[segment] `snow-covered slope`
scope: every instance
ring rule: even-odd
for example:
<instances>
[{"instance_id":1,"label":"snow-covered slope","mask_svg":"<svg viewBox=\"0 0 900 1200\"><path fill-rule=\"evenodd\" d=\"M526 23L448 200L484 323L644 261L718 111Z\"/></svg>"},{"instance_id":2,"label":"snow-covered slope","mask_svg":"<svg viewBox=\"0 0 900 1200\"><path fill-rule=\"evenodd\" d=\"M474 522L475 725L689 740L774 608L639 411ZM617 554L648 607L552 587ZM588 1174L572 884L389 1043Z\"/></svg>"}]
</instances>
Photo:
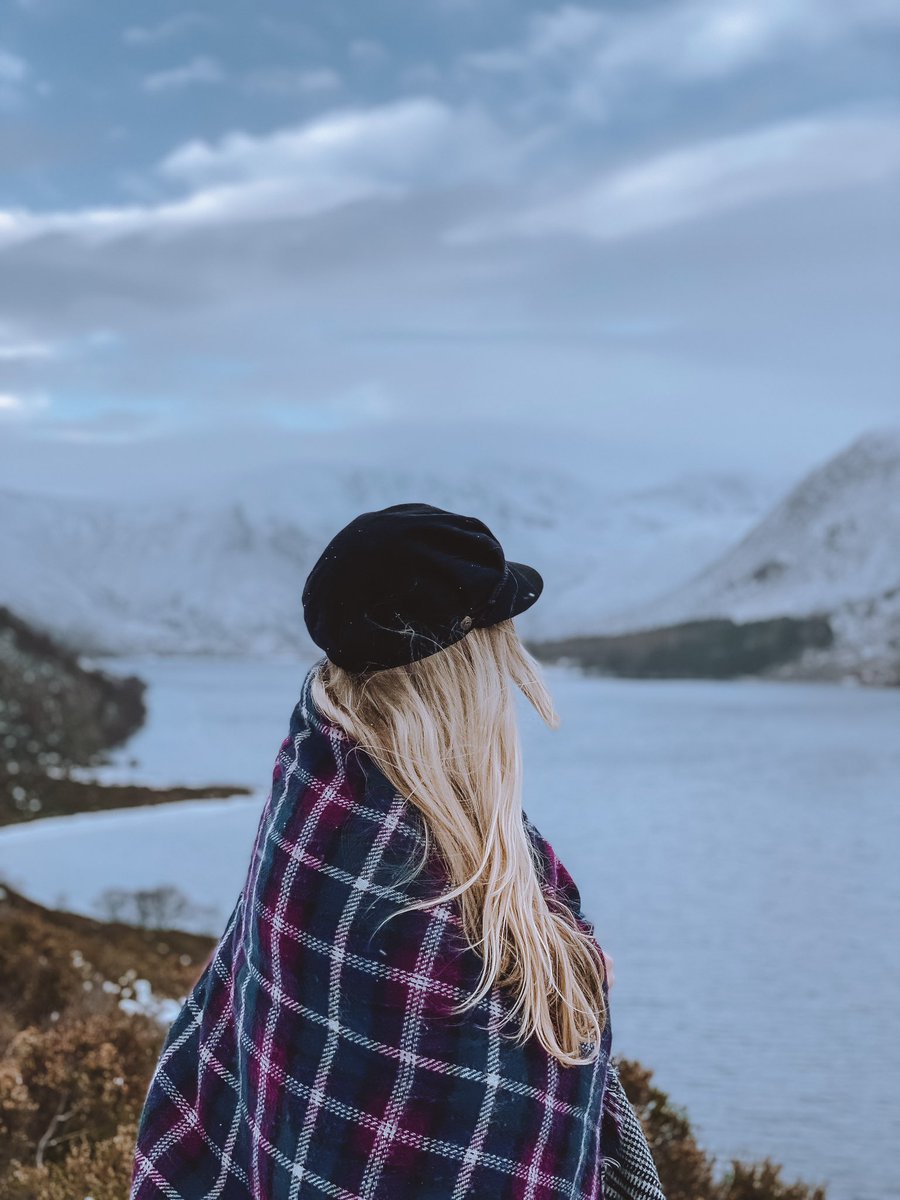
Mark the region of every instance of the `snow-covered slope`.
<instances>
[{"instance_id":1,"label":"snow-covered slope","mask_svg":"<svg viewBox=\"0 0 900 1200\"><path fill-rule=\"evenodd\" d=\"M803 479L765 518L710 567L650 603L613 615L606 623L607 630L644 628L702 616L726 616L740 620L819 613L830 615L839 640L835 651L843 663L863 666L870 671L900 663L900 429L886 429L867 434Z\"/></svg>"},{"instance_id":2,"label":"snow-covered slope","mask_svg":"<svg viewBox=\"0 0 900 1200\"><path fill-rule=\"evenodd\" d=\"M423 501L481 517L501 539L510 558L532 562L546 579L543 600L519 620L523 634L542 637L594 631L609 612L646 600L709 562L757 520L764 504L758 490L732 478L687 478L653 491L611 495L586 472L481 461L462 470L457 464L385 462L373 467L341 462L290 462L277 469L243 474L214 489L148 503L61 499L0 490L0 602L87 652L272 654L310 651L299 600L305 576L328 539L357 513L403 501Z\"/></svg>"}]
</instances>

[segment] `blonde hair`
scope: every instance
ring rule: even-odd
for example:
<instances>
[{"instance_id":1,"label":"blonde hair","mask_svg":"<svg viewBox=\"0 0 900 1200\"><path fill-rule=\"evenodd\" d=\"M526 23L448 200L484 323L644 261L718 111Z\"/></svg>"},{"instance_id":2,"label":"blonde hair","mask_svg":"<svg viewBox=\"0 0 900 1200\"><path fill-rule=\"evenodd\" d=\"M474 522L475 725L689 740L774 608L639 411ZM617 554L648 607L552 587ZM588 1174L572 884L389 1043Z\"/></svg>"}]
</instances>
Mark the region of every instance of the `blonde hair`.
<instances>
[{"instance_id":1,"label":"blonde hair","mask_svg":"<svg viewBox=\"0 0 900 1200\"><path fill-rule=\"evenodd\" d=\"M512 683L518 687L550 728L557 728L559 720L535 659L524 649L511 619L485 628L477 627L453 645L414 663L361 675L350 674L326 659L312 678L312 696L321 713L357 741L394 787L423 814L426 840L419 871L435 843L453 887L439 897L411 903L404 911L458 899L466 941L484 960L477 988L454 1012L472 1008L497 984L511 994L513 1002L503 1024L521 1014L518 1044L534 1034L549 1053L566 1065L579 1065L596 1059L607 1018L602 986L606 968L596 943L562 899L542 890L537 857L522 815L522 758ZM594 1043L584 1055L584 1042Z\"/></svg>"}]
</instances>

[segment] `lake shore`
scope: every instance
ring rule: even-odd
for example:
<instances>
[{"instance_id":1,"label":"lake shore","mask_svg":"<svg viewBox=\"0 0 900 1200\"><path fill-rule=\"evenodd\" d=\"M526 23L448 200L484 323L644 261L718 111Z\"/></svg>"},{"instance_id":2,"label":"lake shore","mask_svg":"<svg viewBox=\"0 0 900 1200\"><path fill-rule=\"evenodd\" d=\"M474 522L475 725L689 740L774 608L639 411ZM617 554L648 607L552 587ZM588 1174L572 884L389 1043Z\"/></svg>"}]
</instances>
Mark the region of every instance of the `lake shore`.
<instances>
[{"instance_id":1,"label":"lake shore","mask_svg":"<svg viewBox=\"0 0 900 1200\"><path fill-rule=\"evenodd\" d=\"M168 1027L208 963L215 940L168 928L97 921L40 906L13 890L0 885L0 1049L17 1086L3 1095L0 1194L7 1200L69 1200L74 1195L117 1200L127 1193L138 1121L146 1091ZM613 1058L630 1101L643 1124L668 1200L827 1200L824 1188L783 1181L781 1167L771 1161L732 1161L723 1169L700 1145L685 1111L657 1086L651 1070L616 1053ZM41 947L40 955L22 955L22 947Z\"/></svg>"},{"instance_id":2,"label":"lake shore","mask_svg":"<svg viewBox=\"0 0 900 1200\"><path fill-rule=\"evenodd\" d=\"M900 667L886 656L866 657L837 639L830 618L823 616L782 617L740 622L723 618L699 619L605 635L588 635L527 642L528 649L544 664L569 664L592 674L625 679L674 679L717 680L744 679L851 684L875 687L900 687Z\"/></svg>"},{"instance_id":3,"label":"lake shore","mask_svg":"<svg viewBox=\"0 0 900 1200\"><path fill-rule=\"evenodd\" d=\"M30 822L44 818L165 803L178 800L218 798L250 792L241 785L214 784L155 787L143 782L108 783L92 777L84 768L102 768L112 750L129 743L147 723L146 684L138 675L86 666L77 655L35 629L7 609L0 606L0 747L0 827Z\"/></svg>"},{"instance_id":4,"label":"lake shore","mask_svg":"<svg viewBox=\"0 0 900 1200\"><path fill-rule=\"evenodd\" d=\"M900 982L890 956L871 951L899 919L900 888L891 851L900 837L895 799L900 766L896 691L802 683L618 680L549 664L544 674L562 720L553 732L521 701L526 808L579 883L586 909L617 962L613 1041L624 1055L652 1064L660 1087L685 1103L703 1145L747 1161L768 1153L792 1177L829 1180L829 1200L888 1200L891 1167L879 1155L897 1111L891 1080L900 1066L890 1024L900 1000ZM195 659L116 659L116 668L148 680L147 719L130 741L111 751L96 773L104 784L201 787L224 777L252 793L235 799L187 800L36 822L0 831L0 876L49 908L73 908L96 918L109 910L95 903L104 893L181 891L190 903L177 919L214 936L243 878L269 777L308 663ZM836 1053L881 1066L867 1070L857 1111L835 1114L828 1100ZM830 971L834 945L840 945L842 986L835 992Z\"/></svg>"}]
</instances>

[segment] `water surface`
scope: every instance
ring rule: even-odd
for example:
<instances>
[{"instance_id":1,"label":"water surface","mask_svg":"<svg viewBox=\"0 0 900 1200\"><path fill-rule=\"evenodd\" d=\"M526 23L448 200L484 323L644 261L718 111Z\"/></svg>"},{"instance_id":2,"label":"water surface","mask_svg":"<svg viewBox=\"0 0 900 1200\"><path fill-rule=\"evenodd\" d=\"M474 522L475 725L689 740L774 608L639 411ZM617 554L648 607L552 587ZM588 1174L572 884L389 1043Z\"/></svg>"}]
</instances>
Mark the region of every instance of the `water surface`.
<instances>
[{"instance_id":1,"label":"water surface","mask_svg":"<svg viewBox=\"0 0 900 1200\"><path fill-rule=\"evenodd\" d=\"M828 1183L830 1200L893 1200L900 1195L894 1156L900 1141L900 739L900 692L794 684L617 681L587 678L559 666L546 671L563 723L553 732L521 701L526 773L525 806L577 880L599 940L615 957L616 981L611 997L614 1053L639 1058L676 1102L685 1106L704 1145L721 1159L771 1156L785 1165L785 1178ZM38 898L89 911L102 888L175 883L201 907L194 919L218 933L243 879L258 815L307 665L189 659L119 663L149 679L150 720L104 774L159 783L236 783L256 789L253 797L46 821L0 833L0 872Z\"/></svg>"}]
</instances>

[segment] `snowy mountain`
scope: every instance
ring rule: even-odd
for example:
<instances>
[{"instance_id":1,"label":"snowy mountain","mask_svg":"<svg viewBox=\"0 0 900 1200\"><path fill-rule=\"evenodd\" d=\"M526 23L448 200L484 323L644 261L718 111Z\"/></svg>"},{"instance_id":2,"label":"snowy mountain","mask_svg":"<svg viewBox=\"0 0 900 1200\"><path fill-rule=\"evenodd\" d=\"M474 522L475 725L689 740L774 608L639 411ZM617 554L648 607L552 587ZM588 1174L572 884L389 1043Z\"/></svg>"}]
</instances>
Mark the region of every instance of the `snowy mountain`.
<instances>
[{"instance_id":1,"label":"snowy mountain","mask_svg":"<svg viewBox=\"0 0 900 1200\"><path fill-rule=\"evenodd\" d=\"M866 678L900 679L900 428L870 432L804 478L761 522L713 564L652 602L612 615L604 625L604 632L653 627L701 617L722 616L744 621L779 616L830 615L837 638L832 664Z\"/></svg>"},{"instance_id":2,"label":"snowy mountain","mask_svg":"<svg viewBox=\"0 0 900 1200\"><path fill-rule=\"evenodd\" d=\"M379 461L376 467L350 462L288 462L278 469L246 473L217 486L152 502L62 498L0 490L0 603L87 653L198 653L251 654L308 653L312 648L303 625L300 596L307 573L329 538L357 513L403 501L423 501L481 517L501 540L510 558L533 563L545 577L543 601L519 619L525 637L594 631L608 613L645 601L709 563L748 528L764 509L760 491L732 477L689 477L657 489L624 494L602 488L589 471L474 461L464 469L438 462Z\"/></svg>"}]
</instances>

